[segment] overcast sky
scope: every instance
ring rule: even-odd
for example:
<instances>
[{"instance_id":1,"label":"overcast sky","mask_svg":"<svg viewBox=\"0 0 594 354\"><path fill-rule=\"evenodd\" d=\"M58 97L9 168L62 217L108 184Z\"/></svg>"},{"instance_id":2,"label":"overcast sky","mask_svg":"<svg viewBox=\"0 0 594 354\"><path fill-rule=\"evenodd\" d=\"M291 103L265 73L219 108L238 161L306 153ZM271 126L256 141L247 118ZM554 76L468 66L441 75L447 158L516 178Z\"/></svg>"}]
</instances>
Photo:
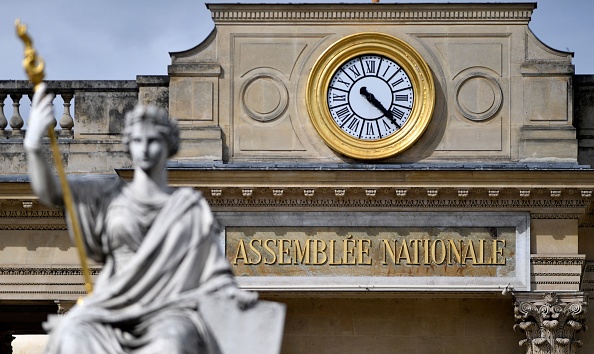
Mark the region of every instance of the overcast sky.
<instances>
[{"instance_id":1,"label":"overcast sky","mask_svg":"<svg viewBox=\"0 0 594 354\"><path fill-rule=\"evenodd\" d=\"M133 80L138 75L166 75L170 58L168 53L192 48L210 33L213 23L203 1L195 0L145 0L141 1L123 0L0 0L0 80L15 79L26 79L21 64L23 53L23 45L15 35L14 22L17 17L27 24L36 49L46 62L46 80L77 80L120 79ZM534 12L530 26L533 31L545 44L556 49L575 52L574 61L577 74L594 74L594 0L541 0ZM433 2L429 0L417 1L413 0L404 2ZM283 1L256 1L270 3ZM362 2L342 0L346 3ZM382 0L383 4L395 1Z\"/></svg>"}]
</instances>

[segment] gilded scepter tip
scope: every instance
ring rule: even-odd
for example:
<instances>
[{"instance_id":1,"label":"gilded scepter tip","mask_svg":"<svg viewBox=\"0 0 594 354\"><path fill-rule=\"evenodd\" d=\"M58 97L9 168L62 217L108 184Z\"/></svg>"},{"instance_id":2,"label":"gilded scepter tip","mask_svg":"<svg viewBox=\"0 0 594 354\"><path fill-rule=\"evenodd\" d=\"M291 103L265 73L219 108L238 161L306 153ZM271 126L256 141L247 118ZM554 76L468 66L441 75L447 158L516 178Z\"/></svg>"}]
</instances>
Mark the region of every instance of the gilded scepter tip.
<instances>
[{"instance_id":1,"label":"gilded scepter tip","mask_svg":"<svg viewBox=\"0 0 594 354\"><path fill-rule=\"evenodd\" d=\"M16 19L15 24L18 37L22 40L25 46L23 64L23 66L30 80L33 84L35 88L44 80L44 62L42 58L38 56L32 45L32 41L27 32L27 26L21 23L19 19Z\"/></svg>"}]
</instances>

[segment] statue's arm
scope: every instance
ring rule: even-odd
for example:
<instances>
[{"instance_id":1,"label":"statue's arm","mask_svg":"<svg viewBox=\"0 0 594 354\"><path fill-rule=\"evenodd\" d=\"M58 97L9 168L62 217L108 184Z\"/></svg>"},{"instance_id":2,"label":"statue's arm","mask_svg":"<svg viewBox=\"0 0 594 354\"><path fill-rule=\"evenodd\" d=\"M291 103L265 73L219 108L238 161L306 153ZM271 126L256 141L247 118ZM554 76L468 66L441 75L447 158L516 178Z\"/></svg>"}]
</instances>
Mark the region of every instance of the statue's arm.
<instances>
[{"instance_id":1,"label":"statue's arm","mask_svg":"<svg viewBox=\"0 0 594 354\"><path fill-rule=\"evenodd\" d=\"M46 85L41 83L34 94L30 114L28 121L28 127L24 141L24 148L26 152L28 167L28 172L31 185L34 192L39 197L41 202L47 205L52 205L59 206L63 205L63 198L62 189L56 177L52 172L47 157L42 148L43 144L42 140L49 127L55 124L55 120L52 107L53 95L46 94Z\"/></svg>"}]
</instances>

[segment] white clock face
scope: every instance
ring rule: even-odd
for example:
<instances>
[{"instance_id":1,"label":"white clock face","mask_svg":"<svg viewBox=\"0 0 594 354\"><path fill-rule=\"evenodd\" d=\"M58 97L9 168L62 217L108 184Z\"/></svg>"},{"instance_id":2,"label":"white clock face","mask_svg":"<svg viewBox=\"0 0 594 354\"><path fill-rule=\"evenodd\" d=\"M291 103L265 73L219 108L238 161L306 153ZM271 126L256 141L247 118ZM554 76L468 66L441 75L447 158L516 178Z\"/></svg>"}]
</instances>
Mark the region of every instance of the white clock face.
<instances>
[{"instance_id":1,"label":"white clock face","mask_svg":"<svg viewBox=\"0 0 594 354\"><path fill-rule=\"evenodd\" d=\"M332 119L345 133L357 139L366 140L378 140L394 134L407 122L413 108L414 93L410 79L402 67L392 60L382 55L363 55L348 60L336 70L332 77L328 88L327 101Z\"/></svg>"}]
</instances>

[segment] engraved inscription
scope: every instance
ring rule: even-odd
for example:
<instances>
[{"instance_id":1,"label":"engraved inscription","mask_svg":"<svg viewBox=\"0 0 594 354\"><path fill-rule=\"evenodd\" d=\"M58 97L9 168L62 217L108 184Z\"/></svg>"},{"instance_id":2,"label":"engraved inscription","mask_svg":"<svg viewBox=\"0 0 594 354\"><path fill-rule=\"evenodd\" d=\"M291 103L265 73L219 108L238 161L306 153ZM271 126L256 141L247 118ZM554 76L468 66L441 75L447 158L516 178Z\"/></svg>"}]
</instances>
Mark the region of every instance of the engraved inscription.
<instances>
[{"instance_id":1,"label":"engraved inscription","mask_svg":"<svg viewBox=\"0 0 594 354\"><path fill-rule=\"evenodd\" d=\"M227 228L226 255L237 276L437 276L477 276L486 277L507 276L515 274L515 247L516 237L515 228L509 227L493 228L489 227L423 228L402 227L386 229L377 227L365 228L334 227L330 229L318 227L267 227L263 228L245 227Z\"/></svg>"}]
</instances>

